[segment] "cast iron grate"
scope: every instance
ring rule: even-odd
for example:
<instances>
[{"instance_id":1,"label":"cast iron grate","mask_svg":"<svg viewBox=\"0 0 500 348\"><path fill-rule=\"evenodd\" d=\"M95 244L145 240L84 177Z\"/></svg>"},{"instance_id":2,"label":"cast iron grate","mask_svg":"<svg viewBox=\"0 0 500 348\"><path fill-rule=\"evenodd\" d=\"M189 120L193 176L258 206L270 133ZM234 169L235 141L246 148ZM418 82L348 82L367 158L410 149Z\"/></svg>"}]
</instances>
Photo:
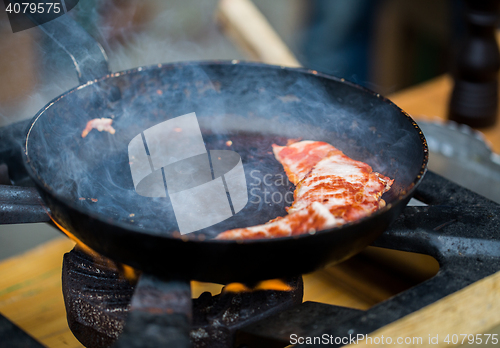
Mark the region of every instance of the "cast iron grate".
<instances>
[{"instance_id":1,"label":"cast iron grate","mask_svg":"<svg viewBox=\"0 0 500 348\"><path fill-rule=\"evenodd\" d=\"M430 255L440 263L440 269L436 276L365 311L311 302L302 303L302 282L300 277L286 280L295 290L291 292L263 291L257 293L224 294L213 296L207 293L187 305L161 312L177 315L177 323L184 322L180 329L172 333L171 346L190 345L186 338L189 334L195 347L284 347L290 344L290 335L305 336L319 336L326 334L338 337L370 333L500 270L500 241L497 235L500 225L500 206L429 171L414 196L429 206L410 206L373 245L381 247ZM65 256L63 274L63 285L70 326L76 335L89 346L103 346L111 344L120 334L128 311L133 290L127 281L119 279L118 274L102 265L98 275L95 274L95 265L82 253L75 250ZM133 312L148 307L142 299L152 291L159 291L160 297L163 290L178 293L169 301L180 302L183 294L189 297L189 289L185 283L177 281L169 283L158 279L149 279L146 291L137 291L132 304ZM135 317L134 322L127 318L125 328L133 325L141 336L142 344L147 327ZM118 347L136 346L129 332L116 343ZM95 300L107 297L111 300L104 304ZM146 311L150 317L156 317L149 307ZM101 319L105 325L93 327ZM114 315L115 325L107 322ZM184 332L184 340L178 337L179 332ZM82 324L82 318L87 318L87 324ZM89 276L90 282L82 281ZM166 301L163 306L172 306Z\"/></svg>"},{"instance_id":2,"label":"cast iron grate","mask_svg":"<svg viewBox=\"0 0 500 348\"><path fill-rule=\"evenodd\" d=\"M189 330L198 330L198 336L191 334L191 338L199 346L207 345L197 338L213 335L220 346L253 347L281 347L289 345L291 333L301 336L319 336L326 334L336 337L347 337L358 334L367 334L380 328L500 270L500 241L497 235L500 225L500 206L429 171L414 196L429 206L422 207L407 207L404 212L374 244L375 246L430 255L440 263L440 269L436 276L365 311L351 309L311 302L301 303L302 287L300 278L288 279L297 291L287 295L263 295L264 302L270 300L265 310L254 315L254 309L243 310L245 320L240 321L230 329L204 329L208 334L198 328L204 325L218 321L215 311L222 313L229 308L229 313L234 313L228 304L233 302L232 298L215 297L204 295L192 303L188 301L164 310L159 323L154 320L158 315L152 315L147 319L155 325L171 321L184 324L179 326L177 331L182 344L189 344ZM90 264L88 269L81 271L81 275L92 278L94 286L98 287L96 298L108 298L108 302L91 305L85 297L85 291L96 290L90 287L81 289L82 293L75 297L75 301L102 320L109 304L120 306L121 310L114 309L113 315L121 321L121 326L111 322L99 328L97 332L116 332L106 343L103 339L88 343L95 346L110 344L118 337L129 309L133 308L138 313L148 312L148 296L141 301L139 296L136 304L130 305L133 288L121 289L114 276L101 269L96 272ZM179 281L171 283L156 279L152 279L143 294L151 294L149 287L158 292L160 299L163 289L175 290L182 300L189 296L189 288L186 282ZM8 334L21 332L8 321L0 321L0 332L2 336L30 341L33 346L38 346L35 342L20 335ZM119 340L118 346L133 346L134 340L126 339L129 335ZM242 307L241 303L250 300L236 297L235 301L239 311ZM207 313L207 308L220 308L204 316L198 313ZM142 335L150 331L142 322ZM126 320L136 320L142 315L135 315ZM85 311L78 314L82 318L87 315ZM226 334L225 339L221 338L220 332ZM79 327L83 332L89 328ZM127 323L124 328L132 327Z\"/></svg>"},{"instance_id":3,"label":"cast iron grate","mask_svg":"<svg viewBox=\"0 0 500 348\"><path fill-rule=\"evenodd\" d=\"M425 254L432 256L439 262L440 270L434 277L379 304L365 311L308 302L240 330L236 336L236 346L244 344L248 347L257 347L263 344L267 347L282 347L290 343L290 335L295 334L299 336L321 336L325 334L342 338L360 334L368 334L500 270L500 241L498 234L500 227L500 205L490 201L429 171L415 194L416 198L429 205L424 207L407 207L404 212L373 245L381 247Z\"/></svg>"},{"instance_id":4,"label":"cast iron grate","mask_svg":"<svg viewBox=\"0 0 500 348\"><path fill-rule=\"evenodd\" d=\"M197 347L223 348L232 346L236 331L250 324L298 305L302 302L303 289L301 276L283 280L293 290L289 291L259 290L251 292L224 292L215 296L205 292L191 302L191 292L188 283L179 280L167 281L148 275L142 275L138 284L134 286L120 276L116 268L104 258L97 259L76 248L64 256L63 267L63 293L65 301L69 326L76 337L87 347L110 347L124 330L128 330L127 341L135 339L130 330L140 333L137 344L121 340L119 346L133 346L144 347L146 341L150 341L152 347L163 346L181 347L189 345L189 340L183 340L182 333ZM150 337L143 339L142 334L148 330L153 331L150 326L158 326L158 334L153 342ZM175 326L176 330L170 331L170 337L164 332L168 329L162 323L170 327Z\"/></svg>"}]
</instances>

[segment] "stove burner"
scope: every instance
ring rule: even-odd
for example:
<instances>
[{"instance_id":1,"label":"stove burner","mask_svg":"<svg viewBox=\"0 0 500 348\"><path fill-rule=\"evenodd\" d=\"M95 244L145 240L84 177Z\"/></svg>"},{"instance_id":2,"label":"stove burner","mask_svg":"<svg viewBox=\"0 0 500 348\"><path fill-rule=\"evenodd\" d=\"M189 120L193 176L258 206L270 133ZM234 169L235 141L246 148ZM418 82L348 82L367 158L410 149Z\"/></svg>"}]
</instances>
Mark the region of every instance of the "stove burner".
<instances>
[{"instance_id":1,"label":"stove burner","mask_svg":"<svg viewBox=\"0 0 500 348\"><path fill-rule=\"evenodd\" d=\"M302 290L301 278L288 279L295 291L288 293L269 291L258 293L223 294L215 296L203 294L192 302L191 341L198 347L284 347L290 344L290 335L309 336L331 335L340 338L361 334L368 334L500 270L500 206L429 171L415 194L416 198L429 205L424 207L407 207L404 212L374 244L375 246L430 255L440 263L440 270L436 276L365 311L311 302L301 304ZM77 249L65 256L63 271L63 288L70 326L76 337L86 345L97 347L109 346L118 336L123 326L134 288L124 280L120 280L116 271L101 266L103 260L91 261ZM123 336L118 341L120 347L134 346L129 340L123 341ZM153 282L154 287L161 287L161 282ZM127 318L126 328L131 324Z\"/></svg>"},{"instance_id":2,"label":"stove burner","mask_svg":"<svg viewBox=\"0 0 500 348\"><path fill-rule=\"evenodd\" d=\"M64 256L63 269L63 293L66 306L69 327L81 343L87 347L109 347L115 342L124 329L124 324L127 320L126 330L130 327L140 332L145 323L151 323L145 313L158 311L182 313L184 308L164 309L173 304L179 308L183 295L168 299L162 304L156 302L157 311L148 308L147 297L156 298L165 296L152 293L158 288L167 294L183 291L182 284L172 285L173 282L163 282L150 276L140 295L141 300L137 301L139 286L130 284L127 280L121 278L112 263L104 258L95 260L76 247ZM223 291L221 294L213 296L207 291L192 301L192 319L190 337L194 347L231 347L237 330L270 316L288 309L301 303L303 292L301 276L285 280L293 291L278 291L264 290L236 293ZM142 314L127 318L131 308L131 301L135 288L136 292L132 304ZM119 347L128 345L119 340ZM178 316L176 322L185 320ZM170 284L171 288L165 289L166 284ZM151 315L158 317L159 312Z\"/></svg>"},{"instance_id":3,"label":"stove burner","mask_svg":"<svg viewBox=\"0 0 500 348\"><path fill-rule=\"evenodd\" d=\"M76 246L71 252L64 255L62 274L62 289L67 312L68 325L76 337L87 347L108 347L117 339L119 334L123 329L123 324L126 318L134 288L127 280L120 278L117 269L105 259L93 259L86 254Z\"/></svg>"}]
</instances>

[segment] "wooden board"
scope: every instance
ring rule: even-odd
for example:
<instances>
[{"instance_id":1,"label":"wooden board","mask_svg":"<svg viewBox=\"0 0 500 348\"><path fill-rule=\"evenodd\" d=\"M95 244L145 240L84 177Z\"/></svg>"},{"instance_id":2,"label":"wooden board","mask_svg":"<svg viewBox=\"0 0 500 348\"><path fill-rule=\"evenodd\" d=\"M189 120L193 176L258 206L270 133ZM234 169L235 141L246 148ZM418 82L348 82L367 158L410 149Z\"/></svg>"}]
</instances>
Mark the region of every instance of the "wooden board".
<instances>
[{"instance_id":1,"label":"wooden board","mask_svg":"<svg viewBox=\"0 0 500 348\"><path fill-rule=\"evenodd\" d=\"M430 346L435 347L449 347L456 346L452 340L454 335L458 335L460 345L464 337L460 334L482 334L488 329L494 328L500 324L500 271L483 279L443 299L380 329L369 335L373 339L353 346L358 347L375 346L374 342L381 342L382 336L387 340L389 336L394 344L399 336L405 340L408 336L411 340L397 346L412 347ZM430 344L429 339L437 337L435 344ZM452 343L445 342L447 335ZM413 338L423 338L420 342ZM486 337L481 335L484 343ZM486 346L486 343L477 346Z\"/></svg>"},{"instance_id":2,"label":"wooden board","mask_svg":"<svg viewBox=\"0 0 500 348\"><path fill-rule=\"evenodd\" d=\"M0 263L0 312L5 316L47 347L83 347L76 339L68 328L61 287L62 255L73 248L74 243L66 238L62 237L49 242L18 256L11 258Z\"/></svg>"}]
</instances>

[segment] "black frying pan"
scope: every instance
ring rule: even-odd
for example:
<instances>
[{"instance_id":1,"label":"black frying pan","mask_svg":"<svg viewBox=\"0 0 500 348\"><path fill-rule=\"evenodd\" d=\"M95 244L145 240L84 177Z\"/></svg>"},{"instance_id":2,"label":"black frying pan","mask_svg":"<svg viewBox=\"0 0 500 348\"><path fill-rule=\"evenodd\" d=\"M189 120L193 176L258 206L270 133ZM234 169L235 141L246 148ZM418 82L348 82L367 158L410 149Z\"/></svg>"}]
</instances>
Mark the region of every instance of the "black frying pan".
<instances>
[{"instance_id":1,"label":"black frying pan","mask_svg":"<svg viewBox=\"0 0 500 348\"><path fill-rule=\"evenodd\" d=\"M427 163L427 146L422 132L409 116L388 100L379 95L343 80L305 69L292 69L260 64L234 62L194 62L153 66L108 75L98 50L94 50L94 56L89 61L83 53L72 54L82 82L90 81L56 98L35 116L28 127L25 146L26 168L55 221L96 251L115 260L151 273L210 282L251 281L306 273L328 264L342 261L357 253L377 238L402 211L425 172ZM142 131L160 122L195 111L207 149L230 149L242 156L250 202L233 217L209 228L180 237L175 233L177 227L168 198L150 198L137 195L134 190L127 151L130 140ZM220 232L230 228L256 225L286 213L285 194L293 190L293 186L281 180L285 173L271 153L271 143L284 144L289 137L329 142L354 159L368 162L376 171L395 179L392 189L384 195L386 207L363 219L337 228L294 237L239 242L211 240ZM93 130L85 139L80 136L88 120L102 117L113 118L114 135ZM62 24L72 26L67 15L45 25L44 30L51 34L57 31L52 27ZM73 53L83 45L65 49ZM89 47L90 38L79 35ZM99 75L107 75L94 80L89 77Z\"/></svg>"}]
</instances>

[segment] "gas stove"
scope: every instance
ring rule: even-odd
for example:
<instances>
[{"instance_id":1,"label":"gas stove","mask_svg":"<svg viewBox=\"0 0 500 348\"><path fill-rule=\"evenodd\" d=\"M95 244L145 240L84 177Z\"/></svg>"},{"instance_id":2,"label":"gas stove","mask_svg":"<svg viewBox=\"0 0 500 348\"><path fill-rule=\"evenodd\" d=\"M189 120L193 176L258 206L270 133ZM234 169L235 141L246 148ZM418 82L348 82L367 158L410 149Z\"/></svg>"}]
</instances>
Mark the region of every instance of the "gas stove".
<instances>
[{"instance_id":1,"label":"gas stove","mask_svg":"<svg viewBox=\"0 0 500 348\"><path fill-rule=\"evenodd\" d=\"M70 328L78 339L87 347L144 347L147 341L153 346L189 347L285 347L298 337L330 337L333 346L342 346L353 336L370 334L380 328L462 289L500 270L500 241L497 235L500 225L500 206L432 172L428 172L414 196L426 206L408 206L403 213L373 245L380 247L430 255L439 262L440 270L435 276L366 310L361 310L302 300L302 279L300 275L283 280L289 287L288 291L262 290L251 292L222 291L219 295L203 294L192 301L188 280L176 279L163 279L144 274L135 285L122 278L109 260L92 258L77 248L65 255L63 270L63 290ZM0 318L0 336L18 345L40 346L6 319ZM1 195L13 194L8 186L3 186ZM9 218L8 212L3 212L2 219Z\"/></svg>"},{"instance_id":2,"label":"gas stove","mask_svg":"<svg viewBox=\"0 0 500 348\"><path fill-rule=\"evenodd\" d=\"M75 335L86 347L108 347L118 338L117 346L123 347L134 346L134 339L140 343L136 346L144 346L144 342L151 342L151 346L169 346L176 347L189 346L189 337L195 347L231 347L237 330L301 304L303 291L301 276L285 279L284 283L289 287L288 291L268 290L243 291L223 290L221 294L213 296L207 291L191 302L191 290L188 282L180 280L167 280L144 274L135 286L119 275L112 262L106 259L97 259L76 248L64 256L63 269L63 290L69 326ZM159 333L153 340L146 332L153 331L153 327L157 328ZM163 327L168 323L169 329ZM170 333L165 335L165 329Z\"/></svg>"}]
</instances>

